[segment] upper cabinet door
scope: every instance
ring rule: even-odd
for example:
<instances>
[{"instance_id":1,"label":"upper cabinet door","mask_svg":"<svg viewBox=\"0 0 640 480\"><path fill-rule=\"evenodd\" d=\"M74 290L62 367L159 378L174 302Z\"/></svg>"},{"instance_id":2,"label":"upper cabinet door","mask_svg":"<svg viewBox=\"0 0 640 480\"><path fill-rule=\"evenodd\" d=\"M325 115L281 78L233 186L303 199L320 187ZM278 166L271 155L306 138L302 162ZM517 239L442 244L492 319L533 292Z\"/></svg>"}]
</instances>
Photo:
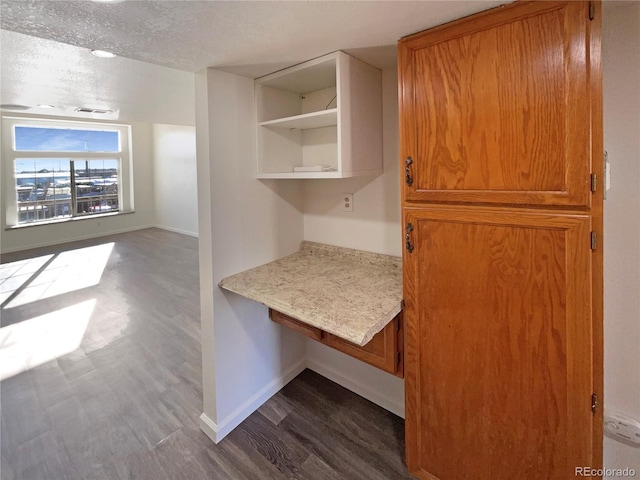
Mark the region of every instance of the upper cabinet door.
<instances>
[{"instance_id":1,"label":"upper cabinet door","mask_svg":"<svg viewBox=\"0 0 640 480\"><path fill-rule=\"evenodd\" d=\"M589 207L591 194L591 110L589 44L590 9L588 2L528 2L513 4L404 38L399 43L399 87L401 148L404 202L462 202L525 205L551 205Z\"/></svg>"}]
</instances>

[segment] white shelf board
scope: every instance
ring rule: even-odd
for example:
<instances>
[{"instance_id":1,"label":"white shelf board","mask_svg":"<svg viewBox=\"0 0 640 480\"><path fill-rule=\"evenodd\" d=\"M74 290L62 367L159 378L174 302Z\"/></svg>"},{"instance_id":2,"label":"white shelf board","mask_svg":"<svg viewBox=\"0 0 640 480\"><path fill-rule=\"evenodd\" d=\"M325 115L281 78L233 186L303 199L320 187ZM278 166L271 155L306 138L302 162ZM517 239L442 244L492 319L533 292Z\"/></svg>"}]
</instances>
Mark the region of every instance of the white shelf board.
<instances>
[{"instance_id":1,"label":"white shelf board","mask_svg":"<svg viewBox=\"0 0 640 480\"><path fill-rule=\"evenodd\" d=\"M267 173L261 173L257 175L257 178L262 179L317 179L338 178L342 178L343 174L337 171L328 171L324 172L289 172Z\"/></svg>"},{"instance_id":2,"label":"white shelf board","mask_svg":"<svg viewBox=\"0 0 640 480\"><path fill-rule=\"evenodd\" d=\"M262 122L259 125L267 127L290 128L299 129L301 130L319 128L337 125L337 108L324 110L293 116Z\"/></svg>"},{"instance_id":3,"label":"white shelf board","mask_svg":"<svg viewBox=\"0 0 640 480\"><path fill-rule=\"evenodd\" d=\"M371 170L352 172L331 171L319 172L286 172L264 173L258 173L256 177L259 179L320 179L341 178L345 178L370 175L378 175L382 173L382 169L373 169Z\"/></svg>"}]
</instances>

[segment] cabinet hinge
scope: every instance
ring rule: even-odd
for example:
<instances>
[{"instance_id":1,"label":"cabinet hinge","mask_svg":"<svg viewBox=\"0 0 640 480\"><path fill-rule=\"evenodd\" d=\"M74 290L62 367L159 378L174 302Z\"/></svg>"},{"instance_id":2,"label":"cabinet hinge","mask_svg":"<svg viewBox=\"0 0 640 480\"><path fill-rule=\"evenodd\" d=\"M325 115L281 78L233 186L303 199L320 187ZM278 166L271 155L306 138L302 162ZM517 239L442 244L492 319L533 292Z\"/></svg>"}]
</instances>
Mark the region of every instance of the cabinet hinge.
<instances>
[{"instance_id":1,"label":"cabinet hinge","mask_svg":"<svg viewBox=\"0 0 640 480\"><path fill-rule=\"evenodd\" d=\"M594 20L596 11L595 5L593 2L589 2L589 19L590 21Z\"/></svg>"},{"instance_id":2,"label":"cabinet hinge","mask_svg":"<svg viewBox=\"0 0 640 480\"><path fill-rule=\"evenodd\" d=\"M591 192L596 192L597 186L597 174L593 173L591 175L590 181L591 185L590 186Z\"/></svg>"},{"instance_id":3,"label":"cabinet hinge","mask_svg":"<svg viewBox=\"0 0 640 480\"><path fill-rule=\"evenodd\" d=\"M592 231L590 235L590 246L591 250L596 250L597 246L597 233Z\"/></svg>"},{"instance_id":4,"label":"cabinet hinge","mask_svg":"<svg viewBox=\"0 0 640 480\"><path fill-rule=\"evenodd\" d=\"M592 393L591 398L591 409L594 414L597 410L598 406L598 400L597 395L596 393Z\"/></svg>"}]
</instances>

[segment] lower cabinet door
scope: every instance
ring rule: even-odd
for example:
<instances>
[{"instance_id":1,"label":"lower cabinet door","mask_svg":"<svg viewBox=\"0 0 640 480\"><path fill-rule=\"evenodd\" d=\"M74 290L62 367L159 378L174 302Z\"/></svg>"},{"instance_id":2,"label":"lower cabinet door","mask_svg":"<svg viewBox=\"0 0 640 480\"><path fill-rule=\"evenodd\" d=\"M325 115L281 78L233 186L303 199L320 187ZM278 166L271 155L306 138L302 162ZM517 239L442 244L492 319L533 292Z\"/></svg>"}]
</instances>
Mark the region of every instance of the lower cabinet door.
<instances>
[{"instance_id":1,"label":"lower cabinet door","mask_svg":"<svg viewBox=\"0 0 640 480\"><path fill-rule=\"evenodd\" d=\"M593 376L592 372L591 275L590 217L498 208L440 206L404 210L404 226L407 231L407 249L403 252L404 285L406 424L407 466L417 478L448 480L518 480L575 478L576 468L593 466L594 450Z\"/></svg>"}]
</instances>

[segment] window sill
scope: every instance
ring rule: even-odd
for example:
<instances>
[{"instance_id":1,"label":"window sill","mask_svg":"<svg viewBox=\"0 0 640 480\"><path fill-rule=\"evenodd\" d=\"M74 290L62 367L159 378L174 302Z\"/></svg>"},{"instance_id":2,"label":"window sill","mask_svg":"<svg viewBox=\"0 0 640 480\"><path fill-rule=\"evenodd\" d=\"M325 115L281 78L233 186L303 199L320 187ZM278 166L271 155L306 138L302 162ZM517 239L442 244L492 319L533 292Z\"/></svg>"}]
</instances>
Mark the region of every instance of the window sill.
<instances>
[{"instance_id":1,"label":"window sill","mask_svg":"<svg viewBox=\"0 0 640 480\"><path fill-rule=\"evenodd\" d=\"M91 215L74 217L47 221L26 223L17 225L6 226L4 230L8 231L41 226L81 221L100 219L124 215L134 214L136 211L122 211L120 212L116 212L96 214Z\"/></svg>"}]
</instances>

